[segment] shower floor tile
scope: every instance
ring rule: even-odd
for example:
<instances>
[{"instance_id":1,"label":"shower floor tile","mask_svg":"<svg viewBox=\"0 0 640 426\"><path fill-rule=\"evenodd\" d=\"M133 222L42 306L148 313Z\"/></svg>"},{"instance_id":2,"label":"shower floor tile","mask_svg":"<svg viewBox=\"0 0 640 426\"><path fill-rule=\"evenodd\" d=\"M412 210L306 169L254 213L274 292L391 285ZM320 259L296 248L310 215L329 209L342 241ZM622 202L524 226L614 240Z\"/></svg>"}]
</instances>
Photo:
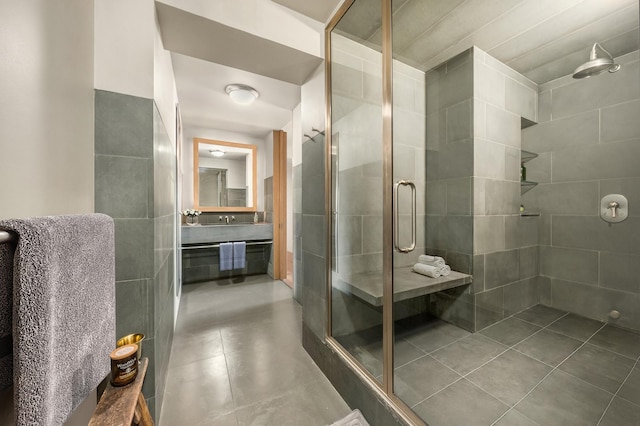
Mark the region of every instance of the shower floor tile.
<instances>
[{"instance_id":1,"label":"shower floor tile","mask_svg":"<svg viewBox=\"0 0 640 426\"><path fill-rule=\"evenodd\" d=\"M554 367L557 366L577 349L581 346L582 342L554 332L546 330L541 331L515 346L515 349L531 357Z\"/></svg>"},{"instance_id":2,"label":"shower floor tile","mask_svg":"<svg viewBox=\"0 0 640 426\"><path fill-rule=\"evenodd\" d=\"M541 425L596 425L600 419L613 395L562 371L556 370L529 394L524 400L517 404L514 408Z\"/></svg>"},{"instance_id":3,"label":"shower floor tile","mask_svg":"<svg viewBox=\"0 0 640 426\"><path fill-rule=\"evenodd\" d=\"M535 306L515 315L515 317L542 327L547 326L557 320L566 315L566 312L545 306L541 305L537 305Z\"/></svg>"},{"instance_id":4,"label":"shower floor tile","mask_svg":"<svg viewBox=\"0 0 640 426\"><path fill-rule=\"evenodd\" d=\"M527 356L519 353L511 349L467 376L466 378L490 394L511 406L515 404L538 384L552 369L552 368Z\"/></svg>"},{"instance_id":5,"label":"shower floor tile","mask_svg":"<svg viewBox=\"0 0 640 426\"><path fill-rule=\"evenodd\" d=\"M490 425L510 408L506 405L465 379L462 379L419 404L414 409L430 426L471 425Z\"/></svg>"},{"instance_id":6,"label":"shower floor tile","mask_svg":"<svg viewBox=\"0 0 640 426\"><path fill-rule=\"evenodd\" d=\"M480 333L507 346L511 346L527 338L541 329L539 326L511 317L497 323L487 328L483 329Z\"/></svg>"},{"instance_id":7,"label":"shower floor tile","mask_svg":"<svg viewBox=\"0 0 640 426\"><path fill-rule=\"evenodd\" d=\"M547 329L581 341L585 341L594 335L599 329L603 327L604 323L576 315L570 313L549 325Z\"/></svg>"},{"instance_id":8,"label":"shower floor tile","mask_svg":"<svg viewBox=\"0 0 640 426\"><path fill-rule=\"evenodd\" d=\"M623 382L635 364L635 360L609 351L594 345L586 344L559 366L559 369L575 376L593 385L610 392L615 393Z\"/></svg>"},{"instance_id":9,"label":"shower floor tile","mask_svg":"<svg viewBox=\"0 0 640 426\"><path fill-rule=\"evenodd\" d=\"M606 325L591 338L589 342L595 345L603 347L607 349L626 356L634 358L640 356L640 333L638 333L610 325Z\"/></svg>"}]
</instances>

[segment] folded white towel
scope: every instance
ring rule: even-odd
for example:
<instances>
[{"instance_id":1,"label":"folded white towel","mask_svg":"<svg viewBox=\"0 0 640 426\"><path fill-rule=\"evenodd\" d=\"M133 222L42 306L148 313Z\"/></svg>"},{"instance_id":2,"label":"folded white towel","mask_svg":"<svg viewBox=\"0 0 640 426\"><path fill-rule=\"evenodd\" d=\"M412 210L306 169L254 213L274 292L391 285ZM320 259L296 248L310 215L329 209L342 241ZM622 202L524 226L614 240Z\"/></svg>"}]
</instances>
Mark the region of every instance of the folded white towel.
<instances>
[{"instance_id":1,"label":"folded white towel","mask_svg":"<svg viewBox=\"0 0 640 426\"><path fill-rule=\"evenodd\" d=\"M441 266L440 271L442 276L447 276L451 273L451 269L449 265L446 265L442 267Z\"/></svg>"},{"instance_id":2,"label":"folded white towel","mask_svg":"<svg viewBox=\"0 0 640 426\"><path fill-rule=\"evenodd\" d=\"M419 263L433 266L440 267L445 266L445 261L442 257L436 256L424 255L420 255L418 259Z\"/></svg>"},{"instance_id":3,"label":"folded white towel","mask_svg":"<svg viewBox=\"0 0 640 426\"><path fill-rule=\"evenodd\" d=\"M437 278L441 276L441 269L432 265L428 265L421 263L417 263L413 266L412 270L417 273L433 278Z\"/></svg>"}]
</instances>

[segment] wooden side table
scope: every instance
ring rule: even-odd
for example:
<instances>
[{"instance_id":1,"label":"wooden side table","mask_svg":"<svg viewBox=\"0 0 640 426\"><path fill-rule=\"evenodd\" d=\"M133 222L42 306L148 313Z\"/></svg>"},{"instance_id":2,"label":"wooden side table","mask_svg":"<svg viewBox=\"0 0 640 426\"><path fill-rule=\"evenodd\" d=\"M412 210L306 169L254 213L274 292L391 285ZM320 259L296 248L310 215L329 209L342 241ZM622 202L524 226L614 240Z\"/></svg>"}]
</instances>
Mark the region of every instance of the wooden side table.
<instances>
[{"instance_id":1,"label":"wooden side table","mask_svg":"<svg viewBox=\"0 0 640 426\"><path fill-rule=\"evenodd\" d=\"M119 387L115 387L109 382L104 392L89 423L89 426L115 426L130 425L153 426L154 424L142 392L142 388L148 365L148 358L142 358L136 379L131 383L125 386Z\"/></svg>"}]
</instances>

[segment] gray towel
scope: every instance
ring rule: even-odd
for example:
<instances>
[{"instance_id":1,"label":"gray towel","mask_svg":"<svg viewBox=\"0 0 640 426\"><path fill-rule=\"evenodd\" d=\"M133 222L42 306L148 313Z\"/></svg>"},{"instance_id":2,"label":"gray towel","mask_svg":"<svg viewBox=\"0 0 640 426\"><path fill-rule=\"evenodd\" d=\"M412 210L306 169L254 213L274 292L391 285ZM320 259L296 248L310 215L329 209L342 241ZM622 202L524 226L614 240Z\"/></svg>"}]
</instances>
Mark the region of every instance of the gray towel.
<instances>
[{"instance_id":1,"label":"gray towel","mask_svg":"<svg viewBox=\"0 0 640 426\"><path fill-rule=\"evenodd\" d=\"M244 269L246 261L246 242L233 242L233 269Z\"/></svg>"},{"instance_id":2,"label":"gray towel","mask_svg":"<svg viewBox=\"0 0 640 426\"><path fill-rule=\"evenodd\" d=\"M101 214L47 217L0 221L0 229L15 231L19 236L14 262L13 314L14 404L17 425L62 425L72 412L97 386L109 372L109 355L115 344L115 271L114 226L111 218Z\"/></svg>"},{"instance_id":3,"label":"gray towel","mask_svg":"<svg viewBox=\"0 0 640 426\"><path fill-rule=\"evenodd\" d=\"M13 382L12 330L12 314L13 264L13 260L15 247L13 244L5 243L0 245L0 391L9 388Z\"/></svg>"},{"instance_id":4,"label":"gray towel","mask_svg":"<svg viewBox=\"0 0 640 426\"><path fill-rule=\"evenodd\" d=\"M233 270L233 243L220 243L219 246L219 270L222 271Z\"/></svg>"}]
</instances>

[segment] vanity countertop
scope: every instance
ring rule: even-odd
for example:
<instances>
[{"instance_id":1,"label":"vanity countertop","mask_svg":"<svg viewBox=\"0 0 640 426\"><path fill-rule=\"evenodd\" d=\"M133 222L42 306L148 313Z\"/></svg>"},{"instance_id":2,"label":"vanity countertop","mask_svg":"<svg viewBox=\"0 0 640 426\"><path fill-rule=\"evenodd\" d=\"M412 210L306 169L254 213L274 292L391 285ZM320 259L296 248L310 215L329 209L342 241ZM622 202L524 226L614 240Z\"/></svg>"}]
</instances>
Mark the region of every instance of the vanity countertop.
<instances>
[{"instance_id":1,"label":"vanity countertop","mask_svg":"<svg viewBox=\"0 0 640 426\"><path fill-rule=\"evenodd\" d=\"M182 244L194 244L215 243L231 241L245 241L268 240L273 238L273 223L237 223L235 224L227 224L184 226L181 227Z\"/></svg>"}]
</instances>

